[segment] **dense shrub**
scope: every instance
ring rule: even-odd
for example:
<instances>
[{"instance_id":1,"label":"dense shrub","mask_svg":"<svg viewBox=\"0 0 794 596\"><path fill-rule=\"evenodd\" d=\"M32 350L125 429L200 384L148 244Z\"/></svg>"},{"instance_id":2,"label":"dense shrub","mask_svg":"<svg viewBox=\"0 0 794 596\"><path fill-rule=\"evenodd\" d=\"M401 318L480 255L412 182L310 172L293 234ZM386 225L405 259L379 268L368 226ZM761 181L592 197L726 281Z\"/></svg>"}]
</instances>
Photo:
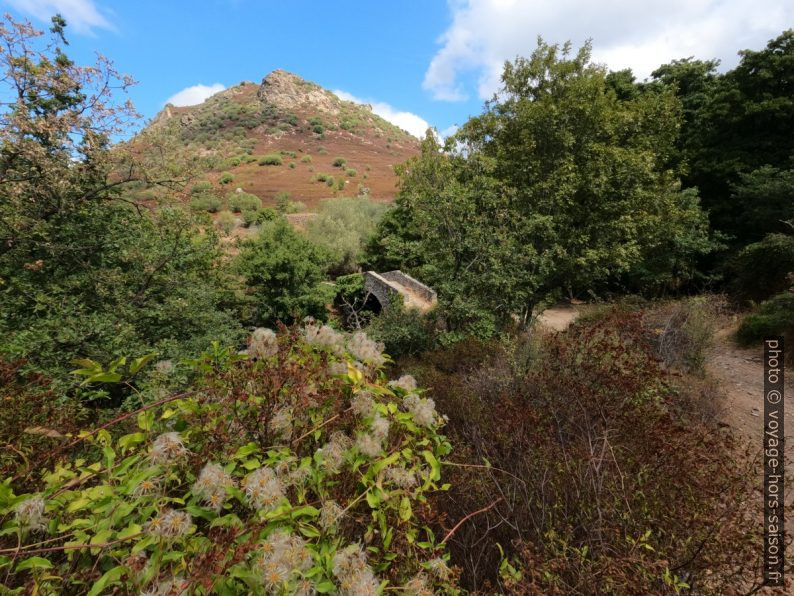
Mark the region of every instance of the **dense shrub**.
<instances>
[{"instance_id":1,"label":"dense shrub","mask_svg":"<svg viewBox=\"0 0 794 596\"><path fill-rule=\"evenodd\" d=\"M215 223L220 230L227 236L233 231L236 225L236 219L232 212L228 211L220 211Z\"/></svg>"},{"instance_id":2,"label":"dense shrub","mask_svg":"<svg viewBox=\"0 0 794 596\"><path fill-rule=\"evenodd\" d=\"M216 195L206 192L205 192L194 195L190 202L190 208L195 211L200 212L204 211L214 213L218 211L222 205L222 202Z\"/></svg>"},{"instance_id":3,"label":"dense shrub","mask_svg":"<svg viewBox=\"0 0 794 596\"><path fill-rule=\"evenodd\" d=\"M301 158L301 162L304 163L308 164L312 163L312 159L311 155L307 155L309 154L305 155Z\"/></svg>"},{"instance_id":4,"label":"dense shrub","mask_svg":"<svg viewBox=\"0 0 794 596\"><path fill-rule=\"evenodd\" d=\"M287 213L290 202L290 193L287 191L280 191L276 193L275 197L276 208L278 212L283 213Z\"/></svg>"},{"instance_id":5,"label":"dense shrub","mask_svg":"<svg viewBox=\"0 0 794 596\"><path fill-rule=\"evenodd\" d=\"M411 594L453 590L454 577L443 558L443 545L428 528L427 497L440 489L441 467L451 447L438 430L442 420L429 401L407 379L391 385L379 370L385 359L378 346L361 333L349 337L312 325L281 335L259 328L251 338L247 358L217 347L195 363L203 377L194 392L167 397L134 413L138 428L119 437L113 425L86 433L80 438L89 453L46 472L36 491L19 490L10 480L0 485L0 519L3 523L0 552L15 552L0 559L5 587L44 593L297 593L375 594L382 584Z\"/></svg>"},{"instance_id":6,"label":"dense shrub","mask_svg":"<svg viewBox=\"0 0 794 596\"><path fill-rule=\"evenodd\" d=\"M203 194L212 191L213 187L212 183L208 181L200 181L195 183L191 189L191 194Z\"/></svg>"},{"instance_id":7,"label":"dense shrub","mask_svg":"<svg viewBox=\"0 0 794 596\"><path fill-rule=\"evenodd\" d=\"M729 287L735 299L743 304L752 301L759 302L786 290L791 284L787 276L794 271L794 236L781 234L769 234L761 241L746 246L734 257L728 266Z\"/></svg>"},{"instance_id":8,"label":"dense shrub","mask_svg":"<svg viewBox=\"0 0 794 596\"><path fill-rule=\"evenodd\" d=\"M29 259L31 266L10 271L9 252L0 259L0 278L14 281L5 287L0 314L0 351L12 358L26 358L28 369L44 372L59 386L75 384L67 374L72 358L105 358L122 356L131 352L141 354L157 352L161 358L177 359L195 355L205 348L211 339L234 342L242 331L233 311L236 307L235 288L239 283L220 265L221 254L217 237L212 230L197 231L193 220L181 210L167 209L146 213L118 204L104 204L91 218L62 225L58 231L57 244L75 248L60 259Z\"/></svg>"},{"instance_id":9,"label":"dense shrub","mask_svg":"<svg viewBox=\"0 0 794 596\"><path fill-rule=\"evenodd\" d=\"M679 368L691 373L703 373L708 352L712 345L716 324L716 318L721 305L724 301L715 297L702 296L678 301L665 308L660 308L650 312L645 318L645 326L650 326L657 350L665 366Z\"/></svg>"},{"instance_id":10,"label":"dense shrub","mask_svg":"<svg viewBox=\"0 0 794 596\"><path fill-rule=\"evenodd\" d=\"M234 177L231 173L227 172L223 172L219 178L219 183L223 185L225 185L231 183L234 179Z\"/></svg>"},{"instance_id":11,"label":"dense shrub","mask_svg":"<svg viewBox=\"0 0 794 596\"><path fill-rule=\"evenodd\" d=\"M262 202L259 197L250 193L242 192L234 192L227 195L227 201L230 209L237 213L244 211L256 211L262 207Z\"/></svg>"},{"instance_id":12,"label":"dense shrub","mask_svg":"<svg viewBox=\"0 0 794 596\"><path fill-rule=\"evenodd\" d=\"M283 160L280 154L268 154L261 157L258 162L260 166L265 165L274 165L279 166L283 164Z\"/></svg>"},{"instance_id":13,"label":"dense shrub","mask_svg":"<svg viewBox=\"0 0 794 596\"><path fill-rule=\"evenodd\" d=\"M524 340L514 345L468 340L402 365L431 390L440 410L449 416L448 435L457 448L450 472L454 489L434 503L441 515L455 520L476 512L449 542L453 562L463 568L462 585L487 592L649 594L679 591L687 584L700 593L717 594L731 592L737 585L758 586L760 567L756 567L761 540L755 512L745 506L753 492L756 471L745 468L729 434L689 413L700 404L684 389L668 387L640 313L615 312L546 338L542 345Z\"/></svg>"},{"instance_id":14,"label":"dense shrub","mask_svg":"<svg viewBox=\"0 0 794 596\"><path fill-rule=\"evenodd\" d=\"M338 157L333 160L332 165L335 167L342 168L346 165L347 161L344 157Z\"/></svg>"},{"instance_id":15,"label":"dense shrub","mask_svg":"<svg viewBox=\"0 0 794 596\"><path fill-rule=\"evenodd\" d=\"M388 209L387 205L362 198L339 198L322 201L317 215L306 224L306 235L313 242L327 249L333 261L332 272L339 274L352 272L357 268L366 242L374 232L381 217Z\"/></svg>"},{"instance_id":16,"label":"dense shrub","mask_svg":"<svg viewBox=\"0 0 794 596\"><path fill-rule=\"evenodd\" d=\"M0 360L0 386L3 396L0 411L0 426L6 446L0 452L0 478L16 477L21 480L16 486L27 486L39 480L35 470L30 463L43 461L60 445L67 435L79 432L80 426L88 424L96 416L93 411L77 400L60 398L52 389L49 382L43 375L21 372L25 365L24 361L9 362Z\"/></svg>"},{"instance_id":17,"label":"dense shrub","mask_svg":"<svg viewBox=\"0 0 794 596\"><path fill-rule=\"evenodd\" d=\"M257 237L243 241L237 263L238 270L245 278L252 310L250 317L254 325L273 324L278 321L291 322L309 316L324 320L327 316L326 305L331 303L333 298L333 287L324 283L327 256L323 250L297 233L284 218L280 217L274 221L263 223Z\"/></svg>"},{"instance_id":18,"label":"dense shrub","mask_svg":"<svg viewBox=\"0 0 794 596\"><path fill-rule=\"evenodd\" d=\"M387 350L395 357L417 355L432 349L435 344L435 336L434 321L415 309L407 309L398 301L394 301L377 315L371 318L367 331L368 335L385 344Z\"/></svg>"},{"instance_id":19,"label":"dense shrub","mask_svg":"<svg viewBox=\"0 0 794 596\"><path fill-rule=\"evenodd\" d=\"M760 304L755 311L745 316L737 332L737 339L745 345L760 344L765 337L782 335L787 341L787 354L790 362L794 353L792 346L794 339L794 291L788 291L777 295Z\"/></svg>"},{"instance_id":20,"label":"dense shrub","mask_svg":"<svg viewBox=\"0 0 794 596\"><path fill-rule=\"evenodd\" d=\"M355 169L349 168L351 169L346 169L345 174L348 177L354 177L357 175L357 171Z\"/></svg>"}]
</instances>

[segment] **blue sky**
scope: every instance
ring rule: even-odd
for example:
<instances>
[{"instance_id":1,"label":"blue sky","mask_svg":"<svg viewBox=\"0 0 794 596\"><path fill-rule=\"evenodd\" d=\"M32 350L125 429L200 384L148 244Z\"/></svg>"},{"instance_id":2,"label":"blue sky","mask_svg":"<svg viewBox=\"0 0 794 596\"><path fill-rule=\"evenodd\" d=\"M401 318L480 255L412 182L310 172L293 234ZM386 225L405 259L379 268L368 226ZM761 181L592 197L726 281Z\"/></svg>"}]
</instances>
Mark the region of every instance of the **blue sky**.
<instances>
[{"instance_id":1,"label":"blue sky","mask_svg":"<svg viewBox=\"0 0 794 596\"><path fill-rule=\"evenodd\" d=\"M662 63L681 57L721 58L724 68L735 66L737 49L759 49L770 39L794 24L794 3L786 0L601 0L426 0L288 0L121 1L103 0L0 0L13 16L28 18L43 27L51 14L59 10L69 21L70 57L85 64L99 51L140 82L129 94L139 111L148 118L156 114L170 97L182 102L195 102L214 90L246 80L260 81L268 72L281 67L345 96L374 104L375 111L415 133L428 123L445 133L480 111L484 100L496 90L502 61L532 52L538 34L552 42L594 40L594 58L614 68L632 67L641 79Z\"/></svg>"}]
</instances>

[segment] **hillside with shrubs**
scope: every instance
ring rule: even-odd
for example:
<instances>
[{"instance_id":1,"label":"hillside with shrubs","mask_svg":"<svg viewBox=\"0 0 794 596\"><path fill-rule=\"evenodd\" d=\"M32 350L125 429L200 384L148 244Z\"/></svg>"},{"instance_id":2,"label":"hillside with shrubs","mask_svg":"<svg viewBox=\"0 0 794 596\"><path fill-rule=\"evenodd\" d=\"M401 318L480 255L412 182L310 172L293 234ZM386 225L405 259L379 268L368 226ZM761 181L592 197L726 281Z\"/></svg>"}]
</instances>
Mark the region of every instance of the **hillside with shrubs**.
<instances>
[{"instance_id":1,"label":"hillside with shrubs","mask_svg":"<svg viewBox=\"0 0 794 596\"><path fill-rule=\"evenodd\" d=\"M591 48L538 42L534 51L505 64L500 93L443 144L431 130L420 143L359 107L291 74L276 70L260 85L243 83L188 109L169 106L151 123L130 131L136 115L124 92L133 82L104 58L85 66L69 59L66 22L57 15L48 34L8 16L0 23L0 86L15 99L0 111L0 594L341 594L753 594L763 589L759 444L748 443L724 413L726 388L709 364L725 341L759 350L764 335L794 335L794 197L791 130L794 32L786 31L759 51L743 51L737 68L718 74L712 62L690 59L663 65L644 83L591 61ZM439 302L426 312L407 307L396 295L385 305L365 289L363 272L400 269L434 288ZM555 330L543 325L543 313L559 303L582 308L578 319Z\"/></svg>"},{"instance_id":2,"label":"hillside with shrubs","mask_svg":"<svg viewBox=\"0 0 794 596\"><path fill-rule=\"evenodd\" d=\"M168 104L151 122L142 136L131 142L141 146L142 151L153 150L147 132L166 138L181 160L189 160L204 184L199 200L222 200L227 193L238 188L259 198L267 206L276 207L278 193L289 193L311 208L321 199L337 195L347 196L365 194L381 200L394 199L397 179L392 168L417 153L419 140L372 112L371 107L344 100L314 83L282 70L276 70L264 77L260 84L246 81L216 94L196 106L175 106ZM141 198L158 197L157 187L141 188Z\"/></svg>"}]
</instances>

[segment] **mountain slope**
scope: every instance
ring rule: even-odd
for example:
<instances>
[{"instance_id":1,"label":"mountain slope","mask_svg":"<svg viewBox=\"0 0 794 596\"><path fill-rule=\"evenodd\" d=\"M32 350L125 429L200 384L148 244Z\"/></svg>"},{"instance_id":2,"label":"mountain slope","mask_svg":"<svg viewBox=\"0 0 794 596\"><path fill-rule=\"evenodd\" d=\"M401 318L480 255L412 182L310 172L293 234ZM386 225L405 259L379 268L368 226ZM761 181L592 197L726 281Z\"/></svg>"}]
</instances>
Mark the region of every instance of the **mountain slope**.
<instances>
[{"instance_id":1,"label":"mountain slope","mask_svg":"<svg viewBox=\"0 0 794 596\"><path fill-rule=\"evenodd\" d=\"M167 105L148 126L172 137L186 154L199 159L205 179L211 182L218 192L240 188L260 197L265 205L274 205L276 192L285 191L311 209L321 199L333 196L353 196L368 191L370 196L383 200L391 200L397 191L393 167L419 152L419 140L374 114L368 106L345 101L319 86L282 70L276 70L265 77L260 85L244 82L214 95L199 105L183 107Z\"/></svg>"}]
</instances>

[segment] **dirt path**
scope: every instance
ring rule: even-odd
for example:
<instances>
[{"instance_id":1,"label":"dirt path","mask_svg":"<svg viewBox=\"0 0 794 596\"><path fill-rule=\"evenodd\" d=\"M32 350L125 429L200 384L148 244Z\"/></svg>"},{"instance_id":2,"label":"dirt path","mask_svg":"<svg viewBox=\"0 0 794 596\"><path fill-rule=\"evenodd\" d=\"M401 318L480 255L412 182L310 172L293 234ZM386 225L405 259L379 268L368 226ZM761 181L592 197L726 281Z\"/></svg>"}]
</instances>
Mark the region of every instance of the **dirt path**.
<instances>
[{"instance_id":1,"label":"dirt path","mask_svg":"<svg viewBox=\"0 0 794 596\"><path fill-rule=\"evenodd\" d=\"M733 339L735 324L731 322L723 326L716 332L714 344L707 359L706 370L717 382L721 393L722 405L720 416L722 421L746 438L761 446L763 434L763 351L762 347L744 348L737 345ZM786 438L789 442L794 432L794 373L786 370L785 403Z\"/></svg>"}]
</instances>

